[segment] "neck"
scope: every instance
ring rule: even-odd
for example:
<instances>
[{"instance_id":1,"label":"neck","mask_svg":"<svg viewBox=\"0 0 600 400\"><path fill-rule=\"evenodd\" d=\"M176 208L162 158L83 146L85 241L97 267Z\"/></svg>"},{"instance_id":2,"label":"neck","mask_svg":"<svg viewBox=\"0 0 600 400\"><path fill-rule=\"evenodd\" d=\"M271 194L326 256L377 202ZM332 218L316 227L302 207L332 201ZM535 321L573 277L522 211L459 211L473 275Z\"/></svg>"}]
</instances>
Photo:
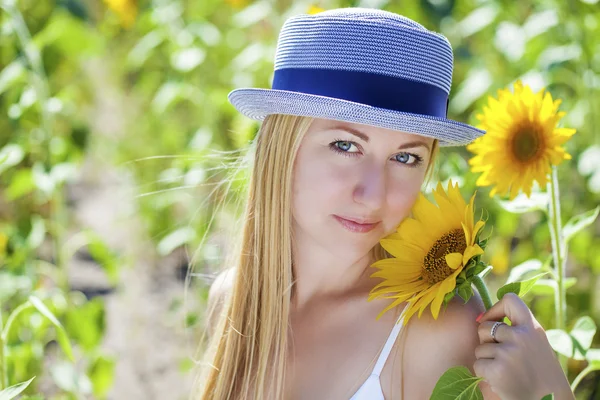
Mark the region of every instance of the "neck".
<instances>
[{"instance_id":1,"label":"neck","mask_svg":"<svg viewBox=\"0 0 600 400\"><path fill-rule=\"evenodd\" d=\"M293 271L295 279L292 295L292 308L299 310L311 302L319 299L342 296L358 289L370 279L369 275L373 272L370 268L371 263L373 262L371 252L363 255L343 256L308 240L301 238L296 238L293 253Z\"/></svg>"}]
</instances>

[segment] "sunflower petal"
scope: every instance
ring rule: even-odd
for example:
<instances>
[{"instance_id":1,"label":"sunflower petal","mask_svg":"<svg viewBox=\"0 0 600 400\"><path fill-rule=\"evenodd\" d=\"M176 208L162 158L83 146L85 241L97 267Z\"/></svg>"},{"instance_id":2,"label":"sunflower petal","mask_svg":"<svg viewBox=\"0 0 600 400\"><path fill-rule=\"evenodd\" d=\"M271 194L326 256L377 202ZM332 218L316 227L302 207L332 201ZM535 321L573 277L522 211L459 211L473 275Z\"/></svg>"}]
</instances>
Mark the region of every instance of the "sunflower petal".
<instances>
[{"instance_id":1,"label":"sunflower petal","mask_svg":"<svg viewBox=\"0 0 600 400\"><path fill-rule=\"evenodd\" d=\"M446 295L455 288L456 284L455 277L455 273L453 275L443 281L437 294L431 305L431 310L433 318L437 320L440 311L441 305Z\"/></svg>"},{"instance_id":2,"label":"sunflower petal","mask_svg":"<svg viewBox=\"0 0 600 400\"><path fill-rule=\"evenodd\" d=\"M451 269L455 270L461 266L462 266L463 255L460 253L450 253L445 256L445 258L446 262Z\"/></svg>"},{"instance_id":3,"label":"sunflower petal","mask_svg":"<svg viewBox=\"0 0 600 400\"><path fill-rule=\"evenodd\" d=\"M419 199L416 201L412 211L416 219L423 223L425 226L430 227L436 226L437 222L442 219L442 215L438 207L437 207L428 200L427 200L423 194L419 194Z\"/></svg>"},{"instance_id":4,"label":"sunflower petal","mask_svg":"<svg viewBox=\"0 0 600 400\"><path fill-rule=\"evenodd\" d=\"M479 220L475 225L472 232L472 238L474 242L475 238L480 230L485 226L485 221L481 220ZM474 243L472 241L471 243L467 242L468 246L469 245Z\"/></svg>"},{"instance_id":5,"label":"sunflower petal","mask_svg":"<svg viewBox=\"0 0 600 400\"><path fill-rule=\"evenodd\" d=\"M376 318L376 320L379 320L383 315L386 312L402 303L405 300L399 299L393 302L389 305L382 311L380 312Z\"/></svg>"},{"instance_id":6,"label":"sunflower petal","mask_svg":"<svg viewBox=\"0 0 600 400\"><path fill-rule=\"evenodd\" d=\"M404 240L397 240L381 239L380 242L381 246L389 253L395 257L401 259L406 258L412 260L421 258L422 259L426 254L413 246L408 246Z\"/></svg>"},{"instance_id":7,"label":"sunflower petal","mask_svg":"<svg viewBox=\"0 0 600 400\"><path fill-rule=\"evenodd\" d=\"M476 256L484 253L483 249L478 245L476 243L474 246L470 246L466 248L462 261L462 265L467 265L470 259Z\"/></svg>"}]
</instances>

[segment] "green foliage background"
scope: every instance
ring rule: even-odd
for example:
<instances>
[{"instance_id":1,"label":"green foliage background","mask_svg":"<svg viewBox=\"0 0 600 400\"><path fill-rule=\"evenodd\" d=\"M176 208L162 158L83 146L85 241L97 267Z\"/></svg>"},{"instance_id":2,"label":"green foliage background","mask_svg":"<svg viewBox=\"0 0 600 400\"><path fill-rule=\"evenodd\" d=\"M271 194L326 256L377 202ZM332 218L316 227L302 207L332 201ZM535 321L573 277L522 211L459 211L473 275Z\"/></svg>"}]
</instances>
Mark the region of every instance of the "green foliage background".
<instances>
[{"instance_id":1,"label":"green foliage background","mask_svg":"<svg viewBox=\"0 0 600 400\"><path fill-rule=\"evenodd\" d=\"M195 273L210 274L224 256L225 246L210 240L219 229L234 226L237 209L222 204L235 204L243 192L244 176L232 182L228 192L219 184L227 175L227 168L256 134L259 124L238 114L227 100L227 93L236 87L270 87L278 31L286 18L315 6L327 9L350 6L376 7L403 14L448 37L454 48L455 65L449 117L476 125L476 115L490 96L520 78L535 89L547 88L568 113L561 124L579 130L567 146L573 158L559 167L563 221L600 204L600 5L597 0L495 0L331 1L201 0L108 0L104 3L73 0L3 0L0 15L0 304L4 326L10 313L35 293L61 322L84 367L80 375L64 360L56 360L59 373L70 377L69 384L55 376L58 392L53 398L80 398L84 392L103 399L110 389L115 359L97 350L105 329L102 298L88 299L68 287L65 265L75 250L65 233L74 223L66 193L87 158L102 158L135 182L138 217L143 220L146 240L152 243L158 259L185 245L190 251ZM488 229L494 228L484 259L495 266L489 286L501 286L513 266L533 258L544 260L552 251L544 213L510 214L487 196L489 189L475 187L476 176L468 171L469 153L462 147L443 150L438 170L439 180L460 180L465 196L478 189L477 206L489 211ZM587 314L599 325L600 226L597 222L570 241L567 275L578 278L567 294L569 322ZM58 328L30 308L22 314L5 343L8 384L22 382L41 372L44 348L57 337ZM129 264L103 244L93 232L82 231L79 246L85 246L118 285L120 269ZM552 288L539 284L526 298L542 326L552 326L554 315ZM577 398L600 398L600 378L596 372L580 385ZM210 281L194 280L193 293L204 299ZM585 365L585 361L570 360L571 380ZM25 393L38 393L35 379ZM50 243L51 251L42 251L43 243ZM597 334L593 347L600 346Z\"/></svg>"}]
</instances>

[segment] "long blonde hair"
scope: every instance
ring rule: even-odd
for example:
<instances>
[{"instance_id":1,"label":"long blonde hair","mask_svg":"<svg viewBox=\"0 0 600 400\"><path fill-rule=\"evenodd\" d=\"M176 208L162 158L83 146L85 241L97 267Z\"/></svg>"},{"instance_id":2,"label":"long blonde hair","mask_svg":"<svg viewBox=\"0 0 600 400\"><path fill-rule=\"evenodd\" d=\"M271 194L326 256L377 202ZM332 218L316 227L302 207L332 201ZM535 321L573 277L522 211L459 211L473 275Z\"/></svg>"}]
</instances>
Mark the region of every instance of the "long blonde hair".
<instances>
[{"instance_id":1,"label":"long blonde hair","mask_svg":"<svg viewBox=\"0 0 600 400\"><path fill-rule=\"evenodd\" d=\"M206 357L209 368L202 374L199 391L201 400L248 399L285 399L285 380L288 339L288 324L293 281L292 262L292 174L298 148L313 119L309 117L274 114L266 117L257 135L254 165L249 183L247 203L242 228L241 241L234 266L236 271L232 289L229 293L211 339ZM377 260L389 255L377 244L372 251ZM427 174L431 173L434 158L438 151L438 143L435 139Z\"/></svg>"}]
</instances>

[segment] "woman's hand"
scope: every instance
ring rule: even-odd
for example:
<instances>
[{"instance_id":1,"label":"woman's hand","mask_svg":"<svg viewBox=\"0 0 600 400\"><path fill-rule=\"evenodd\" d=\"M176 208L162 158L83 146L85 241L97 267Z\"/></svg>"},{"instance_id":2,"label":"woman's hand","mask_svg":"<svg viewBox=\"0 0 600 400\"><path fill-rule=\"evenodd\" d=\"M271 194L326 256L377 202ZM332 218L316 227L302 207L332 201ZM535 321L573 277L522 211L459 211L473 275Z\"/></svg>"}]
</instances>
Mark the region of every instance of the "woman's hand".
<instances>
[{"instance_id":1,"label":"woman's hand","mask_svg":"<svg viewBox=\"0 0 600 400\"><path fill-rule=\"evenodd\" d=\"M551 346L544 330L525 303L515 293L508 293L480 317L478 332L481 344L475 349L476 361L473 368L477 376L482 377L502 400L539 400L546 395L553 392L556 400L571 400L575 398ZM512 325L501 324L495 333L496 343L491 335L491 329L495 321L501 321L507 316Z\"/></svg>"}]
</instances>

